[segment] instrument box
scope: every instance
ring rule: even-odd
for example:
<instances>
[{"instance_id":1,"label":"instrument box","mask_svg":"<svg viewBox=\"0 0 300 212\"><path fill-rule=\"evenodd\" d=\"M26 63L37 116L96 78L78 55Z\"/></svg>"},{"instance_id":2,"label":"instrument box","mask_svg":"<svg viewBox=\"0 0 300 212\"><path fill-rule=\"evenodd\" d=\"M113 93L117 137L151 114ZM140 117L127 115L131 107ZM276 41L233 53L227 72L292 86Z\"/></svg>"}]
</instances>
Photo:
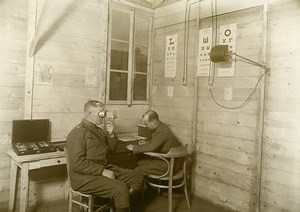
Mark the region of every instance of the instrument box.
<instances>
[{"instance_id":1,"label":"instrument box","mask_svg":"<svg viewBox=\"0 0 300 212\"><path fill-rule=\"evenodd\" d=\"M49 142L50 126L49 119L31 119L29 120L13 120L12 125L12 148L17 155L25 155L43 153L50 152L54 152L58 149Z\"/></svg>"}]
</instances>

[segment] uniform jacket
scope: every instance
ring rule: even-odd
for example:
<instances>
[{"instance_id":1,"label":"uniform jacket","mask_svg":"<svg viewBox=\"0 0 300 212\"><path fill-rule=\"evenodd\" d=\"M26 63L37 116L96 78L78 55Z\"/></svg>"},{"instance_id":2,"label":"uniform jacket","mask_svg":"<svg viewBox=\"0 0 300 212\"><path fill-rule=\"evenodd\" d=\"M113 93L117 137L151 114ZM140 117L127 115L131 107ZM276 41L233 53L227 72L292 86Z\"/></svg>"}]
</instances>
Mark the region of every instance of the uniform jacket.
<instances>
[{"instance_id":1,"label":"uniform jacket","mask_svg":"<svg viewBox=\"0 0 300 212\"><path fill-rule=\"evenodd\" d=\"M78 189L87 182L93 179L93 177L101 175L109 157L110 149L114 148L116 143L116 139L108 136L98 127L92 123L84 119L83 119L81 123L71 130L71 131L67 137L66 143L68 155L67 154L70 168L69 173L72 189Z\"/></svg>"},{"instance_id":2,"label":"uniform jacket","mask_svg":"<svg viewBox=\"0 0 300 212\"><path fill-rule=\"evenodd\" d=\"M155 129L151 132L153 138L149 140L149 143L142 145L134 145L133 150L134 153L149 152L153 152L166 153L173 147L179 146L180 144L177 139L169 128L168 126L161 122L159 122Z\"/></svg>"}]
</instances>

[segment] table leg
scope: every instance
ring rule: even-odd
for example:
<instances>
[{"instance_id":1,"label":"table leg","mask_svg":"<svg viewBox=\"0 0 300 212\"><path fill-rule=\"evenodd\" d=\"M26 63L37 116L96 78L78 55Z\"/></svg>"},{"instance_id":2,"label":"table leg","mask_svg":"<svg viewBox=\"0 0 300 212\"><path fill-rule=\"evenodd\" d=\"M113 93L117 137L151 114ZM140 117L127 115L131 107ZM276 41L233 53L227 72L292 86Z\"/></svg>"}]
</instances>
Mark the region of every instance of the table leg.
<instances>
[{"instance_id":1,"label":"table leg","mask_svg":"<svg viewBox=\"0 0 300 212\"><path fill-rule=\"evenodd\" d=\"M15 163L13 159L11 159L11 163L10 178L10 185L9 208L9 212L15 211L14 210L15 202L17 181L17 175L18 167L16 163Z\"/></svg>"},{"instance_id":2,"label":"table leg","mask_svg":"<svg viewBox=\"0 0 300 212\"><path fill-rule=\"evenodd\" d=\"M27 207L28 202L28 198L29 182L29 164L27 163L23 163L21 167L21 180L20 197L20 212L25 212Z\"/></svg>"},{"instance_id":3,"label":"table leg","mask_svg":"<svg viewBox=\"0 0 300 212\"><path fill-rule=\"evenodd\" d=\"M65 174L65 199L67 200L69 197L69 190L70 190L69 186L68 173L66 169Z\"/></svg>"}]
</instances>

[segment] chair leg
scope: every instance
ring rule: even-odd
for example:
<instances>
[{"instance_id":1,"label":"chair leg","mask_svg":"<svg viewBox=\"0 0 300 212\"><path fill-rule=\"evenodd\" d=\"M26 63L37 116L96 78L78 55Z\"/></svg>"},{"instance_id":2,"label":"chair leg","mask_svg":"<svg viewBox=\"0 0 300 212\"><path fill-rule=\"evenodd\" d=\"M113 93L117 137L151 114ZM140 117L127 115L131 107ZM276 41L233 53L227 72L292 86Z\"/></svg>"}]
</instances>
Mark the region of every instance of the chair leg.
<instances>
[{"instance_id":1,"label":"chair leg","mask_svg":"<svg viewBox=\"0 0 300 212\"><path fill-rule=\"evenodd\" d=\"M162 188L158 187L158 198L161 194L161 189ZM159 180L159 185L161 185L161 180Z\"/></svg>"},{"instance_id":2,"label":"chair leg","mask_svg":"<svg viewBox=\"0 0 300 212\"><path fill-rule=\"evenodd\" d=\"M69 193L69 198L68 196L69 200L68 198L69 204L69 212L72 212L72 204L73 206L72 200L73 196L71 190Z\"/></svg>"},{"instance_id":3,"label":"chair leg","mask_svg":"<svg viewBox=\"0 0 300 212\"><path fill-rule=\"evenodd\" d=\"M191 208L190 205L188 194L187 185L187 179L186 174L187 176L186 171L186 160L184 163L184 168L183 166L184 170L184 190L187 203L189 210Z\"/></svg>"},{"instance_id":4,"label":"chair leg","mask_svg":"<svg viewBox=\"0 0 300 212\"><path fill-rule=\"evenodd\" d=\"M191 208L188 195L187 186L185 181L184 188L184 190L187 203L189 209L191 209Z\"/></svg>"},{"instance_id":5,"label":"chair leg","mask_svg":"<svg viewBox=\"0 0 300 212\"><path fill-rule=\"evenodd\" d=\"M93 195L89 195L88 204L88 212L93 212L94 210L93 209L94 203L94 199Z\"/></svg>"},{"instance_id":6,"label":"chair leg","mask_svg":"<svg viewBox=\"0 0 300 212\"><path fill-rule=\"evenodd\" d=\"M172 180L169 180L168 191L168 211L171 212L172 212L172 192L173 188L171 187L173 187L173 183Z\"/></svg>"},{"instance_id":7,"label":"chair leg","mask_svg":"<svg viewBox=\"0 0 300 212\"><path fill-rule=\"evenodd\" d=\"M84 212L84 207L83 207L80 205L79 204L80 212ZM82 196L79 196L79 202L83 203L82 202Z\"/></svg>"}]
</instances>

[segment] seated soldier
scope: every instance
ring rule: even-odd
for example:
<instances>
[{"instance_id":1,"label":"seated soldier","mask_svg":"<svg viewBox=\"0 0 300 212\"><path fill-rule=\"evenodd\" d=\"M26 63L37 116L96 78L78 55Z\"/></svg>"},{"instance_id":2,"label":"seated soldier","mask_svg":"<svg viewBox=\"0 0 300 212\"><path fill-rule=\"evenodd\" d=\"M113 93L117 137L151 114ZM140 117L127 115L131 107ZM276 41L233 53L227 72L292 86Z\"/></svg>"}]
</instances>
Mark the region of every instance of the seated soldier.
<instances>
[{"instance_id":1,"label":"seated soldier","mask_svg":"<svg viewBox=\"0 0 300 212\"><path fill-rule=\"evenodd\" d=\"M114 165L109 165L107 162L112 144L113 144L116 139L116 135L114 134L112 124L107 126L108 134L104 133L102 129L97 126L102 123L104 116L100 117L102 112L104 111L104 104L95 100L89 100L84 106L84 118L79 125L72 129L67 138L66 144L67 148L68 158L70 165L70 182L73 189L80 192L94 195L103 198L108 198L113 200L116 211L125 211L129 210L129 198L131 192L140 190L142 183L143 177L135 171L121 168Z\"/></svg>"},{"instance_id":2,"label":"seated soldier","mask_svg":"<svg viewBox=\"0 0 300 212\"><path fill-rule=\"evenodd\" d=\"M149 130L150 130L152 138L144 144L140 145L133 145L131 144L126 146L127 149L132 151L135 153L152 152L163 153L167 153L172 147L176 147L180 146L180 144L167 125L161 122L157 113L152 110L148 110L143 116L142 121ZM144 155L142 160L138 161L138 166L134 169L143 175L155 174L158 175L163 174L167 171L168 167L166 163L161 159Z\"/></svg>"}]
</instances>

